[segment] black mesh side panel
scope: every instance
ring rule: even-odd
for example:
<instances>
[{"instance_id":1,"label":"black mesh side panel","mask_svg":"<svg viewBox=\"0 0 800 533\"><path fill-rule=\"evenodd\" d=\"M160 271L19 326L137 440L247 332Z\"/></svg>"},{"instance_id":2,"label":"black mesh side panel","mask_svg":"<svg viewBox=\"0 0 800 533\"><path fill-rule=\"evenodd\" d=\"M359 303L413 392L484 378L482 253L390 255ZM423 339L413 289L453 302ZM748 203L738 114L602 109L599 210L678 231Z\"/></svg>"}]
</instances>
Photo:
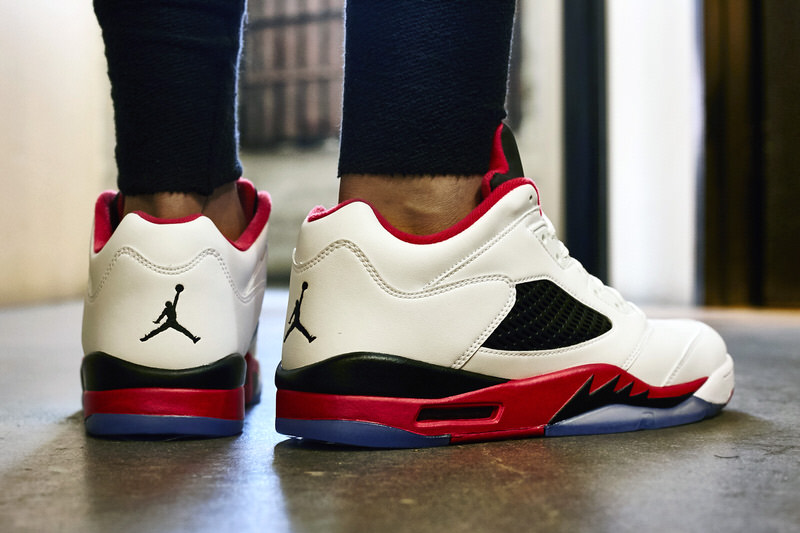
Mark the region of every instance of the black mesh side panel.
<instances>
[{"instance_id":1,"label":"black mesh side panel","mask_svg":"<svg viewBox=\"0 0 800 533\"><path fill-rule=\"evenodd\" d=\"M576 300L553 282L546 280L540 280L516 285L517 299L511 311L485 342L483 346L492 349L511 351L549 350L575 345L599 336L611 329L611 322L607 317Z\"/></svg>"}]
</instances>

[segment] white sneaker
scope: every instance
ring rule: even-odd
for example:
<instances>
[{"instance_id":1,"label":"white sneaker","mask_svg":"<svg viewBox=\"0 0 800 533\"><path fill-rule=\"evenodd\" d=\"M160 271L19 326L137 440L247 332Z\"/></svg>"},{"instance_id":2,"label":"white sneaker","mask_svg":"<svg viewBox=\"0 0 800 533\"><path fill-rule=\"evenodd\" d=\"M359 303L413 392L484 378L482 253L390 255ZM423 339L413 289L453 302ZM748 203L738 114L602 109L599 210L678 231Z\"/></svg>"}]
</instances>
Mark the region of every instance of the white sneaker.
<instances>
[{"instance_id":1,"label":"white sneaker","mask_svg":"<svg viewBox=\"0 0 800 533\"><path fill-rule=\"evenodd\" d=\"M96 435L173 435L218 436L238 434L242 429L246 404L258 402L260 391L258 363L255 357L256 332L266 281L267 224L271 207L269 194L256 191L251 183L240 179L237 185L245 212L251 216L247 229L235 243L226 239L209 218L199 215L177 220L160 220L142 213L130 213L117 223L121 205L118 193L104 192L96 203L88 288L84 306L82 375L84 416L88 433Z\"/></svg>"},{"instance_id":2,"label":"white sneaker","mask_svg":"<svg viewBox=\"0 0 800 533\"><path fill-rule=\"evenodd\" d=\"M352 200L327 211L317 207L304 222L294 255L282 361L277 370L277 430L284 434L351 445L381 447L416 447L494 439L617 432L684 424L713 416L728 402L734 387L733 363L720 336L706 325L688 320L648 320L640 310L586 272L554 234L553 226L541 211L536 185L516 169L516 145L500 126L489 172L483 180L483 202L466 218L442 233L421 237L400 233L366 203Z\"/></svg>"}]
</instances>

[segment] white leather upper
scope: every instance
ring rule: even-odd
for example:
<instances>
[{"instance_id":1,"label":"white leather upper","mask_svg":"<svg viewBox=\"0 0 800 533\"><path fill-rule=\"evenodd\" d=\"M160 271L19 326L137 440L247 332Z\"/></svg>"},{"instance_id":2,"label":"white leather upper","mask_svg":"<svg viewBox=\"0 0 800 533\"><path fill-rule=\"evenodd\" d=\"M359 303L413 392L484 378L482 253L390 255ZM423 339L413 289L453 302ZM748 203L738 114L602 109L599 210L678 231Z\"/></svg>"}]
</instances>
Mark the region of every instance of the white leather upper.
<instances>
[{"instance_id":1,"label":"white leather upper","mask_svg":"<svg viewBox=\"0 0 800 533\"><path fill-rule=\"evenodd\" d=\"M294 254L286 330L304 281L308 283L301 306L300 322L316 339L312 343L296 331L290 332L284 344L282 366L291 369L350 352L373 352L397 355L429 363L511 379L529 377L578 365L593 363L615 364L657 387L706 377L727 359L725 343L711 328L694 321L649 321L639 309L586 273L582 266L568 255L539 208L537 191L531 183L512 188L468 228L441 242L414 245L393 235L380 224L371 207L361 202L352 202L322 217L303 224ZM513 307L518 283L544 279L552 281L577 300L608 317L613 327L606 334L577 345L549 351L506 352L482 348L482 344Z\"/></svg>"},{"instance_id":2,"label":"white leather upper","mask_svg":"<svg viewBox=\"0 0 800 533\"><path fill-rule=\"evenodd\" d=\"M189 222L156 224L133 213L126 215L99 253L91 253L89 280L84 309L83 345L85 353L100 351L130 362L146 366L169 369L189 368L209 364L231 354L245 354L255 332L266 282L266 225L248 250L239 250L221 235L211 220L203 216ZM177 322L200 339L197 343L171 327L143 342L141 338L164 323L154 324L167 303L174 299L178 283L183 285L176 308Z\"/></svg>"}]
</instances>

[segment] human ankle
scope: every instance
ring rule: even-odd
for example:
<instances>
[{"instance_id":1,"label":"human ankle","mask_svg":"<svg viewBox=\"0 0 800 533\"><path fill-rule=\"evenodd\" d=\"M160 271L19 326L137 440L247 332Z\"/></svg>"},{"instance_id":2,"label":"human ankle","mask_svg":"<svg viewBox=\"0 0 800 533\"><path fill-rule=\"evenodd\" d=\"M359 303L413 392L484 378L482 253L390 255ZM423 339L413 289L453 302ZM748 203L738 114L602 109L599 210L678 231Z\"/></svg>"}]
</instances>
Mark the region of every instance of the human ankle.
<instances>
[{"instance_id":1,"label":"human ankle","mask_svg":"<svg viewBox=\"0 0 800 533\"><path fill-rule=\"evenodd\" d=\"M247 222L235 183L228 183L217 188L208 196L195 193L169 192L161 192L152 194L124 196L123 216L134 211L140 211L157 218L168 219L177 219L198 214L202 214L212 220L222 234L231 241L236 240L247 226Z\"/></svg>"},{"instance_id":2,"label":"human ankle","mask_svg":"<svg viewBox=\"0 0 800 533\"><path fill-rule=\"evenodd\" d=\"M480 194L482 175L464 176L398 176L355 174L341 176L339 192L339 202L354 199L360 199L369 203L396 228L402 231L417 235L428 235L447 229L469 214L481 201Z\"/></svg>"}]
</instances>

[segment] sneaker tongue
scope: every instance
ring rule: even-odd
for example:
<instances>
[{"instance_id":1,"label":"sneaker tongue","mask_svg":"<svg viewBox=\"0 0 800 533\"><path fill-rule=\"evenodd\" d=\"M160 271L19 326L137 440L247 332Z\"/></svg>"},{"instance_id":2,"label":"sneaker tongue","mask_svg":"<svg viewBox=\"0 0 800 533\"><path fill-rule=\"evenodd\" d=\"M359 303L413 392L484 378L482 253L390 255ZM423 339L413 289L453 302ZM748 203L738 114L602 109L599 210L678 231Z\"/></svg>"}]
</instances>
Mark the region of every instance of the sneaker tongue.
<instances>
[{"instance_id":1,"label":"sneaker tongue","mask_svg":"<svg viewBox=\"0 0 800 533\"><path fill-rule=\"evenodd\" d=\"M489 188L492 192L503 183L512 179L525 176L518 148L515 139L511 130L507 125L501 124L496 135L492 158L492 169L489 173Z\"/></svg>"}]
</instances>

